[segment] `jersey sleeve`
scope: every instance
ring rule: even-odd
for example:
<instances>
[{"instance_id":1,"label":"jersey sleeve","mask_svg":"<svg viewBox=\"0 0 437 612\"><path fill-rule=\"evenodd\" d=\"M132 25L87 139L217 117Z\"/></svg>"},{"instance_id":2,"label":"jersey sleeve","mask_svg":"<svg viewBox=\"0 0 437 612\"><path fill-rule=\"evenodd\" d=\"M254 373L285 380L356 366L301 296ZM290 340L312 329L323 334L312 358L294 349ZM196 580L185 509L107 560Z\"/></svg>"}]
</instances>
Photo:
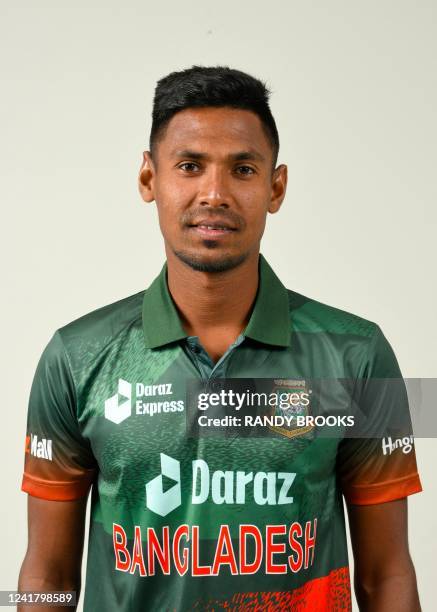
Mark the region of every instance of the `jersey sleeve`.
<instances>
[{"instance_id":1,"label":"jersey sleeve","mask_svg":"<svg viewBox=\"0 0 437 612\"><path fill-rule=\"evenodd\" d=\"M406 386L393 350L380 328L377 325L359 369L352 400L352 410L358 423L358 437L344 438L339 445L337 459L337 470L343 494L347 502L360 505L381 503L402 498L422 490L421 483L417 468L413 434Z\"/></svg>"},{"instance_id":2,"label":"jersey sleeve","mask_svg":"<svg viewBox=\"0 0 437 612\"><path fill-rule=\"evenodd\" d=\"M67 355L61 335L56 331L41 355L33 378L28 405L23 477L21 490L37 497L49 500L67 501L77 499L87 495L97 472L96 463L90 445L81 432L77 417L76 393Z\"/></svg>"}]
</instances>

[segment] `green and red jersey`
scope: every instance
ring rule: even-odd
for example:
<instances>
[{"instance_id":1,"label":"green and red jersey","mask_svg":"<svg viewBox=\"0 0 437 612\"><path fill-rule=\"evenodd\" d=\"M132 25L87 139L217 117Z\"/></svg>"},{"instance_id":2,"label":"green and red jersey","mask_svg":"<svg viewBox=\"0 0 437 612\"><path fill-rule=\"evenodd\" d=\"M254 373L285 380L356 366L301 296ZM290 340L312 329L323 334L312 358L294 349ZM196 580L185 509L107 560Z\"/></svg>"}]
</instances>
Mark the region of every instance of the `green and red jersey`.
<instances>
[{"instance_id":1,"label":"green and red jersey","mask_svg":"<svg viewBox=\"0 0 437 612\"><path fill-rule=\"evenodd\" d=\"M208 392L219 391L224 379L273 379L277 385L307 389L306 381L319 378L363 381L362 410L372 419L396 417L400 396L386 391L382 402L365 397L366 381L375 378L402 379L396 357L377 324L288 290L260 254L258 290L248 325L217 363L213 363L196 336L187 336L167 286L167 263L148 289L92 312L58 329L42 354L35 373L29 403L22 491L47 500L75 500L92 492L84 612L163 610L351 610L351 596L343 503L374 504L401 498L421 490L412 439L388 440L317 437L315 428L271 427L267 436L192 435L188 427L187 384L198 380Z\"/></svg>"}]
</instances>

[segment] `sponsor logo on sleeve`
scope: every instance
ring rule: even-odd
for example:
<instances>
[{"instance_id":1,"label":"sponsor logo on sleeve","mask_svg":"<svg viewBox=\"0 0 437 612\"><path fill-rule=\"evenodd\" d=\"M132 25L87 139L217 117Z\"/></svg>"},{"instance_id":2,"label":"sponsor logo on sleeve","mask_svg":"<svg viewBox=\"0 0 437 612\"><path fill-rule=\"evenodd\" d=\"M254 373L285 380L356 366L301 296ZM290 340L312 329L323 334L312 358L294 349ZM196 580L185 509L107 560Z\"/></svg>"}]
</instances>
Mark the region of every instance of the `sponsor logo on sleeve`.
<instances>
[{"instance_id":1,"label":"sponsor logo on sleeve","mask_svg":"<svg viewBox=\"0 0 437 612\"><path fill-rule=\"evenodd\" d=\"M410 453L413 447L414 443L414 435L410 435L402 438L397 438L393 439L389 436L382 439L382 451L384 455L390 455L398 449L402 449L402 453L406 454Z\"/></svg>"},{"instance_id":2,"label":"sponsor logo on sleeve","mask_svg":"<svg viewBox=\"0 0 437 612\"><path fill-rule=\"evenodd\" d=\"M27 436L26 435L25 453L36 457L41 459L45 459L51 461L53 456L52 451L52 439L40 438L35 434L31 434Z\"/></svg>"}]
</instances>

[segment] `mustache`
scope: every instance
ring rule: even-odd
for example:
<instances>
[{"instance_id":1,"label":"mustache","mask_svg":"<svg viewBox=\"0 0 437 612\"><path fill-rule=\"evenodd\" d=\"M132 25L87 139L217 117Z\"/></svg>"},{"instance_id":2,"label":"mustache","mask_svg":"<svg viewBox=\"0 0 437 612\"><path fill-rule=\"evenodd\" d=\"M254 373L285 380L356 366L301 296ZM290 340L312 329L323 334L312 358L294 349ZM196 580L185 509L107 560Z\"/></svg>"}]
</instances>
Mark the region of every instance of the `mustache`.
<instances>
[{"instance_id":1,"label":"mustache","mask_svg":"<svg viewBox=\"0 0 437 612\"><path fill-rule=\"evenodd\" d=\"M225 213L221 210L216 209L207 211L203 208L187 211L183 213L180 220L182 225L192 225L199 219L203 219L208 222L223 222L229 224L237 229L244 229L246 223L240 216L233 212L229 211Z\"/></svg>"}]
</instances>

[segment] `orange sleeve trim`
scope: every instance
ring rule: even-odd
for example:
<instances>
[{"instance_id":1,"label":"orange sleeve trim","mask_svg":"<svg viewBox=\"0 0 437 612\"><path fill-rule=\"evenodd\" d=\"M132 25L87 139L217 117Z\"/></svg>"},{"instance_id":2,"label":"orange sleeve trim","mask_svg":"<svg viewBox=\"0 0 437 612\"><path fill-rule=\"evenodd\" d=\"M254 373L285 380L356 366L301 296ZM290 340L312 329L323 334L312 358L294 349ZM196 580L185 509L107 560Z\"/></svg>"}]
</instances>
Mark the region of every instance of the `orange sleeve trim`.
<instances>
[{"instance_id":1,"label":"orange sleeve trim","mask_svg":"<svg viewBox=\"0 0 437 612\"><path fill-rule=\"evenodd\" d=\"M21 490L35 497L56 501L72 501L78 499L87 495L93 481L93 475L86 474L83 479L75 481L66 482L52 481L46 481L24 473L22 479Z\"/></svg>"},{"instance_id":2,"label":"orange sleeve trim","mask_svg":"<svg viewBox=\"0 0 437 612\"><path fill-rule=\"evenodd\" d=\"M360 505L368 505L382 503L397 500L419 492L423 490L418 473L409 476L395 480L368 485L355 485L344 492L344 497L348 503Z\"/></svg>"}]
</instances>

